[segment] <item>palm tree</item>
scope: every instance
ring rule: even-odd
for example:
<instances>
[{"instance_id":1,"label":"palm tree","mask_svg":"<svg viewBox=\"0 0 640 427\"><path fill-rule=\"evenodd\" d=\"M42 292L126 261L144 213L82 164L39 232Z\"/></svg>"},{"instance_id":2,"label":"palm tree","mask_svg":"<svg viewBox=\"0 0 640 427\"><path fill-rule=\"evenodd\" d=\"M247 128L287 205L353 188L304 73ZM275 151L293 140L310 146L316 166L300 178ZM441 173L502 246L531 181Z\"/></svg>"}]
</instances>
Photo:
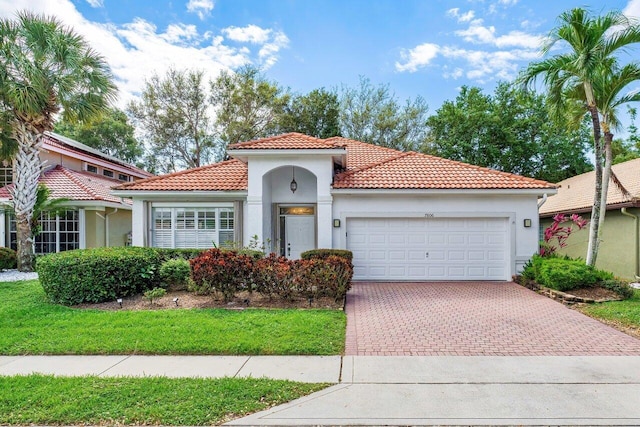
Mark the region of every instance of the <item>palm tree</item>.
<instances>
[{"instance_id":1,"label":"palm tree","mask_svg":"<svg viewBox=\"0 0 640 427\"><path fill-rule=\"evenodd\" d=\"M115 97L116 90L110 69L103 57L92 50L83 38L54 18L23 11L18 13L15 19L0 19L0 136L4 152L13 148L14 187L12 195L15 212L18 241L18 268L22 271L33 271L33 245L32 220L37 197L38 181L42 168L39 152L44 132L52 130L57 117L61 115L68 120L86 120L106 109Z\"/></svg>"},{"instance_id":2,"label":"palm tree","mask_svg":"<svg viewBox=\"0 0 640 427\"><path fill-rule=\"evenodd\" d=\"M577 87L581 87L584 104L584 111L589 114L593 128L596 179L594 201L591 216L587 264L594 265L597 257L602 212L606 207L606 192L603 199L603 171L604 147L601 141L602 135L599 100L600 95L596 96L594 87L598 74L602 72L602 64L611 64L615 59L614 55L627 48L631 44L640 42L640 26L626 17L620 11L613 11L601 16L591 17L587 11L581 8L576 8L562 13L559 17L559 25L553 29L542 48L542 54L547 55L556 44L561 43L568 47L567 51L530 64L521 77L521 82L528 87L541 75L550 101L556 111L563 111L572 100L568 95Z\"/></svg>"}]
</instances>

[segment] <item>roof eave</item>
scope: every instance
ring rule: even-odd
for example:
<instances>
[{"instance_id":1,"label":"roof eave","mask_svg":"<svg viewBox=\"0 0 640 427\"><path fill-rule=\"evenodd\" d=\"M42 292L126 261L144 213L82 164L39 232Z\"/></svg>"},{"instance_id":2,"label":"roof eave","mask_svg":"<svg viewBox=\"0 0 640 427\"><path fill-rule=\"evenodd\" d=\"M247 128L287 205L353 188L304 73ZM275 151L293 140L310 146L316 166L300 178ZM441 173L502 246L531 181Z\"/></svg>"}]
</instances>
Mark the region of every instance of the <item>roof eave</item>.
<instances>
[{"instance_id":1,"label":"roof eave","mask_svg":"<svg viewBox=\"0 0 640 427\"><path fill-rule=\"evenodd\" d=\"M552 195L557 193L557 188L551 188L497 189L481 189L483 188L471 189L383 189L348 189L338 188L330 190L332 194L341 195L339 194L380 195L399 194L404 195L421 194L425 195L434 194L440 195L444 194L461 195L469 195L478 193L496 195L531 195L542 196L545 194Z\"/></svg>"},{"instance_id":2,"label":"roof eave","mask_svg":"<svg viewBox=\"0 0 640 427\"><path fill-rule=\"evenodd\" d=\"M163 196L161 197L184 196L190 197L207 196L214 197L218 196L227 197L247 197L247 190L167 190L112 190L111 194L115 196L131 198L142 198L146 196Z\"/></svg>"},{"instance_id":3,"label":"roof eave","mask_svg":"<svg viewBox=\"0 0 640 427\"><path fill-rule=\"evenodd\" d=\"M327 156L331 156L336 161L342 165L346 164L346 148L309 149L304 149L231 149L227 151L228 155L245 163L252 157L288 157L311 156L316 156L320 155Z\"/></svg>"},{"instance_id":4,"label":"roof eave","mask_svg":"<svg viewBox=\"0 0 640 427\"><path fill-rule=\"evenodd\" d=\"M558 210L546 212L540 212L539 215L542 218L549 218L554 216L559 213L570 214L574 214L592 213L592 206L575 208L568 209ZM611 204L607 204L606 210L608 211L621 209L622 208L640 208L640 201L629 201L625 202Z\"/></svg>"}]
</instances>

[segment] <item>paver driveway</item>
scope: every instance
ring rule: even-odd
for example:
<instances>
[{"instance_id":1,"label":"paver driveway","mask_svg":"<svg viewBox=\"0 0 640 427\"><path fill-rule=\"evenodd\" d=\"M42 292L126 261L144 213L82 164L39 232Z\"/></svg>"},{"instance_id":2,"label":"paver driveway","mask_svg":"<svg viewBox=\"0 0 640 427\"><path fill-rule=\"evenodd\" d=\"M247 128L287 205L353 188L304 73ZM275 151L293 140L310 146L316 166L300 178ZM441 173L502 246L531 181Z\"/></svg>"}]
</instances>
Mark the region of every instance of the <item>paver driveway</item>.
<instances>
[{"instance_id":1,"label":"paver driveway","mask_svg":"<svg viewBox=\"0 0 640 427\"><path fill-rule=\"evenodd\" d=\"M640 355L640 340L620 332L546 297L513 283L501 282L382 283L356 282L346 298L347 328L346 355Z\"/></svg>"}]
</instances>

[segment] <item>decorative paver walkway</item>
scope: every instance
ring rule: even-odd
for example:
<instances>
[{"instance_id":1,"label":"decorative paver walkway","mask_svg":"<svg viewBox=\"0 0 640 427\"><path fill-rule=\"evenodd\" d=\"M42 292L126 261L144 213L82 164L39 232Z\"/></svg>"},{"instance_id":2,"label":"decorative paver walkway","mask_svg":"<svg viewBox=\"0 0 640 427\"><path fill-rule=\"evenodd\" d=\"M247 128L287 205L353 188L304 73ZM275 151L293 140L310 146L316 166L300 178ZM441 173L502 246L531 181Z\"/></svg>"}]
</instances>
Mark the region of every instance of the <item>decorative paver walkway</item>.
<instances>
[{"instance_id":1,"label":"decorative paver walkway","mask_svg":"<svg viewBox=\"0 0 640 427\"><path fill-rule=\"evenodd\" d=\"M357 282L349 292L346 305L347 321L346 355L459 355L463 356L610 355L640 355L640 341L550 299L513 283L501 282L379 283Z\"/></svg>"}]
</instances>

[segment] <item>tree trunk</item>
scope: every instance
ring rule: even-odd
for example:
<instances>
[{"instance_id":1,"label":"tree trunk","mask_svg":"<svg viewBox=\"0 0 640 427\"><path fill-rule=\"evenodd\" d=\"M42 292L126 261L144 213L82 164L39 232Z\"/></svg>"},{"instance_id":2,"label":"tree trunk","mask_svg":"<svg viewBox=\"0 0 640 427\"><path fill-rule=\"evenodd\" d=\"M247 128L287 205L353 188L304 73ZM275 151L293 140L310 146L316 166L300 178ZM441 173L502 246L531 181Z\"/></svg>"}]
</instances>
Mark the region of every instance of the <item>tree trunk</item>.
<instances>
[{"instance_id":1,"label":"tree trunk","mask_svg":"<svg viewBox=\"0 0 640 427\"><path fill-rule=\"evenodd\" d=\"M43 134L31 126L22 122L14 123L13 134L18 144L18 150L14 157L13 162L15 174L14 186L12 190L13 205L16 217L18 270L28 272L34 270L34 251L33 245L34 237L32 231L31 224L37 193L38 182L42 169L42 164L39 154Z\"/></svg>"},{"instance_id":2,"label":"tree trunk","mask_svg":"<svg viewBox=\"0 0 640 427\"><path fill-rule=\"evenodd\" d=\"M607 200L609 184L612 176L612 144L613 134L605 129L604 136L604 163L602 181L601 208L601 212L599 220L598 233L598 238L600 241L600 235L601 235L606 213Z\"/></svg>"},{"instance_id":3,"label":"tree trunk","mask_svg":"<svg viewBox=\"0 0 640 427\"><path fill-rule=\"evenodd\" d=\"M592 120L594 141L595 163L595 188L594 201L590 221L589 240L588 244L586 264L594 266L597 258L599 242L599 230L601 210L603 170L602 166L603 158L603 152L601 142L601 137L600 122L597 107L593 104L588 107Z\"/></svg>"}]
</instances>

